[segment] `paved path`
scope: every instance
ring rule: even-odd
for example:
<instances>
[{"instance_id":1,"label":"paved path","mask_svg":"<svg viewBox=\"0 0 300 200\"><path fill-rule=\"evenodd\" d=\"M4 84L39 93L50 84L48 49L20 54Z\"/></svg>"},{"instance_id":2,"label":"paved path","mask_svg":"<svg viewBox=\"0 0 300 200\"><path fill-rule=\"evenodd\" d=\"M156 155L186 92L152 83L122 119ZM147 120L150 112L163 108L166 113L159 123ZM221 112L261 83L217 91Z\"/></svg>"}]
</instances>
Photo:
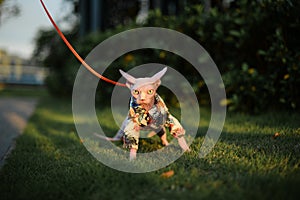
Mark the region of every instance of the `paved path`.
<instances>
[{"instance_id":1,"label":"paved path","mask_svg":"<svg viewBox=\"0 0 300 200\"><path fill-rule=\"evenodd\" d=\"M21 134L26 126L27 120L33 112L37 103L37 99L29 98L15 97L9 98L11 97L1 97L0 100L0 168L4 163L5 159L8 154L13 149L15 142L15 138Z\"/></svg>"}]
</instances>

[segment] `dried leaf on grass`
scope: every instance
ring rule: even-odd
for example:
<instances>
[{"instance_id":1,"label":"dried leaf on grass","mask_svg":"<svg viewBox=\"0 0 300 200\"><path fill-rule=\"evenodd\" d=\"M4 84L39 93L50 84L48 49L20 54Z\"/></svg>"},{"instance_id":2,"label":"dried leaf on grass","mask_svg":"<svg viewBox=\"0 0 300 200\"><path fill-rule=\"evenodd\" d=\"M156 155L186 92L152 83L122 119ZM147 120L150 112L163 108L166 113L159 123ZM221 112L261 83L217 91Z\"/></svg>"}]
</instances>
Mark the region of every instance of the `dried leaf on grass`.
<instances>
[{"instance_id":1,"label":"dried leaf on grass","mask_svg":"<svg viewBox=\"0 0 300 200\"><path fill-rule=\"evenodd\" d=\"M277 132L272 136L273 138L274 139L275 139L279 137L280 135L281 134Z\"/></svg>"},{"instance_id":2,"label":"dried leaf on grass","mask_svg":"<svg viewBox=\"0 0 300 200\"><path fill-rule=\"evenodd\" d=\"M174 174L174 170L170 170L170 171L165 172L161 174L161 177L164 178L169 178L173 176Z\"/></svg>"}]
</instances>

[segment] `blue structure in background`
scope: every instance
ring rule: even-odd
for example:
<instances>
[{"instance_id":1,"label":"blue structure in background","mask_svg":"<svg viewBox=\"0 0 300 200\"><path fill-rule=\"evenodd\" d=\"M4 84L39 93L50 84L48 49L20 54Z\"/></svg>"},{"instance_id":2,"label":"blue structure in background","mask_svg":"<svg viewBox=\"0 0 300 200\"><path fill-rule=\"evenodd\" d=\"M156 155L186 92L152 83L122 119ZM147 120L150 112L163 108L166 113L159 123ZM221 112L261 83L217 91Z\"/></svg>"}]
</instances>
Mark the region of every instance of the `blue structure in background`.
<instances>
[{"instance_id":1,"label":"blue structure in background","mask_svg":"<svg viewBox=\"0 0 300 200\"><path fill-rule=\"evenodd\" d=\"M33 85L43 85L46 77L48 73L48 69L44 68L45 67L29 66L18 66L13 65L9 66L0 66L0 83L8 84L12 84Z\"/></svg>"}]
</instances>

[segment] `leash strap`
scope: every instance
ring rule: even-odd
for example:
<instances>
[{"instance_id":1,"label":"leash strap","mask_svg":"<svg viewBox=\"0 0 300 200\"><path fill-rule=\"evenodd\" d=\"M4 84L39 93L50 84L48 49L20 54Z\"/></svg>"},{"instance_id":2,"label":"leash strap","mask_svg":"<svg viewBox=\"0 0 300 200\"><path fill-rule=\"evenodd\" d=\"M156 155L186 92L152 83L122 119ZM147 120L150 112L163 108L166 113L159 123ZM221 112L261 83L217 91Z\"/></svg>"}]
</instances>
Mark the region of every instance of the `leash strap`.
<instances>
[{"instance_id":1,"label":"leash strap","mask_svg":"<svg viewBox=\"0 0 300 200\"><path fill-rule=\"evenodd\" d=\"M47 9L43 1L44 0L40 0L41 3L49 19L59 35L64 42L67 46L69 49L77 59L81 62L84 67L94 75L102 80L103 80L109 83L120 86L125 87L127 86L125 84L114 81L103 76L97 72L80 57L80 56L68 41L55 22Z\"/></svg>"}]
</instances>

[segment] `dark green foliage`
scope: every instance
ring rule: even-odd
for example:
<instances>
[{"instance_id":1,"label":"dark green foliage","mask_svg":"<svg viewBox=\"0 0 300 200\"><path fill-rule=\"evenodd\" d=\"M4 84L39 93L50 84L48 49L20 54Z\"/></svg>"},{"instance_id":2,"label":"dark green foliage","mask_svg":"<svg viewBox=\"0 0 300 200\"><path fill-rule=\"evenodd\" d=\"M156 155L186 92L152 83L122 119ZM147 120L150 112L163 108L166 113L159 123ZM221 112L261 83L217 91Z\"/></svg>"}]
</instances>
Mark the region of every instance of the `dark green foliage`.
<instances>
[{"instance_id":1,"label":"dark green foliage","mask_svg":"<svg viewBox=\"0 0 300 200\"><path fill-rule=\"evenodd\" d=\"M161 26L177 30L186 34L192 37L202 45L210 54L216 63L223 76L226 87L228 101L228 105L231 109L255 112L260 112L267 109L278 108L299 109L300 103L300 96L299 92L300 80L296 78L300 75L299 63L300 55L299 51L300 19L300 6L299 1L284 1L280 0L274 1L267 0L263 1L254 1L243 0L235 2L230 8L221 10L214 8L205 13L203 5L194 5L186 9L182 15L176 17L172 16L170 17L162 16L159 11L153 12L148 22L148 25Z\"/></svg>"},{"instance_id":2,"label":"dark green foliage","mask_svg":"<svg viewBox=\"0 0 300 200\"><path fill-rule=\"evenodd\" d=\"M40 30L36 38L36 47L34 52L33 57L37 62L41 62L50 69L50 73L46 80L47 87L51 93L57 96L69 96L72 92L73 83L75 79L75 76L79 67L79 63L66 46L55 31L56 30ZM74 34L67 33L65 35L71 43L74 41Z\"/></svg>"},{"instance_id":3,"label":"dark green foliage","mask_svg":"<svg viewBox=\"0 0 300 200\"><path fill-rule=\"evenodd\" d=\"M219 68L226 86L227 100L223 102L232 110L237 110L257 113L269 109L283 109L300 110L300 96L299 92L300 82L299 76L300 72L299 64L300 56L299 50L300 46L300 2L296 0L270 0L256 1L243 0L237 1L229 8L213 8L208 11L204 11L204 5L193 3L177 16L163 16L160 11L156 10L150 13L146 26L165 27L182 32L198 41L209 53ZM207 104L210 100L204 83L200 76L195 76L195 71L191 65L177 56L170 53L158 50L144 50L129 53L119 58L110 66L105 75L116 81L120 76L118 72L119 68L126 70L138 65L150 62L157 62L165 64L174 68L186 76L193 86L197 95L202 97L200 101ZM53 47L48 53L45 61L48 66L52 66L52 73L48 80L48 85L52 92L60 94L71 94L75 74L80 65L73 57L61 41L57 37L52 36L57 39L50 41ZM112 35L136 27L136 25L119 26L112 30L90 35L73 42L80 55L85 56L99 43ZM113 87L107 84L97 96L97 100L107 100Z\"/></svg>"}]
</instances>

